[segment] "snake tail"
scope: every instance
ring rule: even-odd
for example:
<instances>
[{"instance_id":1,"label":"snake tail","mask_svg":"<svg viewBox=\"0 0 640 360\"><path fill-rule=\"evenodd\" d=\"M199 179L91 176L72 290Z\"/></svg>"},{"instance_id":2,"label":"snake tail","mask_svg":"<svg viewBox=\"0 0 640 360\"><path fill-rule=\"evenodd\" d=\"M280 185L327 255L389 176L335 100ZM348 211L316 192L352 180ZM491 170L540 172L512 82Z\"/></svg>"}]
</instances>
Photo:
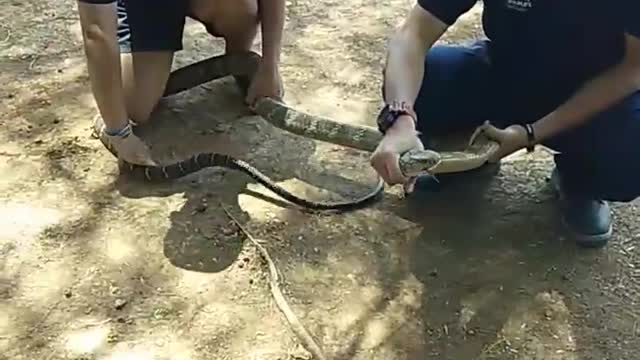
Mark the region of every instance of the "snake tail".
<instances>
[{"instance_id":1,"label":"snake tail","mask_svg":"<svg viewBox=\"0 0 640 360\"><path fill-rule=\"evenodd\" d=\"M160 182L180 178L209 167L222 167L239 171L244 173L279 196L292 203L302 207L314 210L350 210L367 204L377 199L384 189L384 182L380 179L374 190L358 198L342 202L318 202L305 199L296 195L276 184L267 176L247 163L228 155L217 153L199 153L185 160L165 166L149 166L126 163L122 163L129 174L135 178L149 182Z\"/></svg>"}]
</instances>

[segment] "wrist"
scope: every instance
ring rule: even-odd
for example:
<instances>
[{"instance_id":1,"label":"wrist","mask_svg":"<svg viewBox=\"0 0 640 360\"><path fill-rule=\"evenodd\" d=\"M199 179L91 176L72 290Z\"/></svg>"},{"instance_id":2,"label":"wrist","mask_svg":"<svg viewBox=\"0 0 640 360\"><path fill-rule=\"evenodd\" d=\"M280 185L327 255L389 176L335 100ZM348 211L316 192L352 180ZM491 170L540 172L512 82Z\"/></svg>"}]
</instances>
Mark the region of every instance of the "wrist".
<instances>
[{"instance_id":1,"label":"wrist","mask_svg":"<svg viewBox=\"0 0 640 360\"><path fill-rule=\"evenodd\" d=\"M409 130L415 131L417 124L417 115L410 104L409 102L393 101L388 103L383 107L378 115L377 120L378 129L382 134L386 134L390 129L395 127L401 130L407 130L407 126L409 126Z\"/></svg>"},{"instance_id":2,"label":"wrist","mask_svg":"<svg viewBox=\"0 0 640 360\"><path fill-rule=\"evenodd\" d=\"M104 129L104 133L109 136L114 137L125 137L132 133L132 126L130 122L125 119L123 123L118 122L116 126L105 125Z\"/></svg>"},{"instance_id":3,"label":"wrist","mask_svg":"<svg viewBox=\"0 0 640 360\"><path fill-rule=\"evenodd\" d=\"M555 131L551 126L549 126L553 124L551 117L545 117L531 124L536 138L536 142L541 142L553 136Z\"/></svg>"},{"instance_id":4,"label":"wrist","mask_svg":"<svg viewBox=\"0 0 640 360\"><path fill-rule=\"evenodd\" d=\"M537 141L536 137L535 130L531 124L530 123L526 123L522 126L524 135L523 138L523 144L522 148L526 148L527 152L533 152L535 148Z\"/></svg>"},{"instance_id":5,"label":"wrist","mask_svg":"<svg viewBox=\"0 0 640 360\"><path fill-rule=\"evenodd\" d=\"M125 127L129 125L130 123L127 117L107 118L103 117L105 128L114 129L120 129Z\"/></svg>"},{"instance_id":6,"label":"wrist","mask_svg":"<svg viewBox=\"0 0 640 360\"><path fill-rule=\"evenodd\" d=\"M416 122L411 116L407 115L400 115L391 127L387 131L387 133L416 133Z\"/></svg>"}]
</instances>

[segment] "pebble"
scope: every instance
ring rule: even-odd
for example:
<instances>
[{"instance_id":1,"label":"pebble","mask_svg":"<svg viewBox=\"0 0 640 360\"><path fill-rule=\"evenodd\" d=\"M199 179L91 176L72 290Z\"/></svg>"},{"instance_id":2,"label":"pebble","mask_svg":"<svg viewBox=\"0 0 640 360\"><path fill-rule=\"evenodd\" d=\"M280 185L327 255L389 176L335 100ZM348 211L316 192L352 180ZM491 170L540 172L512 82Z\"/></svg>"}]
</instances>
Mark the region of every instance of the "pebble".
<instances>
[{"instance_id":1,"label":"pebble","mask_svg":"<svg viewBox=\"0 0 640 360\"><path fill-rule=\"evenodd\" d=\"M206 211L208 207L207 204L203 203L200 203L195 207L195 211L199 213L205 212Z\"/></svg>"},{"instance_id":2,"label":"pebble","mask_svg":"<svg viewBox=\"0 0 640 360\"><path fill-rule=\"evenodd\" d=\"M121 310L126 306L128 302L126 300L122 299L116 299L114 303L114 306L116 310Z\"/></svg>"}]
</instances>

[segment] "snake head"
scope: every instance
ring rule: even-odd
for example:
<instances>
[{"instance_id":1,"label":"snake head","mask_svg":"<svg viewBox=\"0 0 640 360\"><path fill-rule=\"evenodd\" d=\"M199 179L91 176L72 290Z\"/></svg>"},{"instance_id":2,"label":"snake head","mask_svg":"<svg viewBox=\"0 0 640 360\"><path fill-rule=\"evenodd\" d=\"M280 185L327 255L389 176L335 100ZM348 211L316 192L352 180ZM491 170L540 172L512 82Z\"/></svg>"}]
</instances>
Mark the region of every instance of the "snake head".
<instances>
[{"instance_id":1,"label":"snake head","mask_svg":"<svg viewBox=\"0 0 640 360\"><path fill-rule=\"evenodd\" d=\"M425 172L430 172L435 167L441 163L442 159L439 153L431 150L422 150L414 149L402 154L399 160L399 165L402 172L406 177L413 177Z\"/></svg>"}]
</instances>

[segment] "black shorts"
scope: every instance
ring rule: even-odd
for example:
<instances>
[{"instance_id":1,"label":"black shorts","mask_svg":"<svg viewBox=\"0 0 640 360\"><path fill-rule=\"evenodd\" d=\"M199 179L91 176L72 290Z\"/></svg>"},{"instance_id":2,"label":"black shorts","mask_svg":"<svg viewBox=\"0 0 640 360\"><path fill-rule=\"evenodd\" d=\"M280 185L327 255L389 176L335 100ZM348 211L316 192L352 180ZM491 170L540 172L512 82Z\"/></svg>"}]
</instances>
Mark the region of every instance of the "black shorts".
<instances>
[{"instance_id":1,"label":"black shorts","mask_svg":"<svg viewBox=\"0 0 640 360\"><path fill-rule=\"evenodd\" d=\"M117 7L118 25L117 34L120 51L124 53L151 51L164 51L173 52L182 50L183 46L182 41L187 13L188 0L154 0L150 1L134 0L117 0Z\"/></svg>"}]
</instances>

